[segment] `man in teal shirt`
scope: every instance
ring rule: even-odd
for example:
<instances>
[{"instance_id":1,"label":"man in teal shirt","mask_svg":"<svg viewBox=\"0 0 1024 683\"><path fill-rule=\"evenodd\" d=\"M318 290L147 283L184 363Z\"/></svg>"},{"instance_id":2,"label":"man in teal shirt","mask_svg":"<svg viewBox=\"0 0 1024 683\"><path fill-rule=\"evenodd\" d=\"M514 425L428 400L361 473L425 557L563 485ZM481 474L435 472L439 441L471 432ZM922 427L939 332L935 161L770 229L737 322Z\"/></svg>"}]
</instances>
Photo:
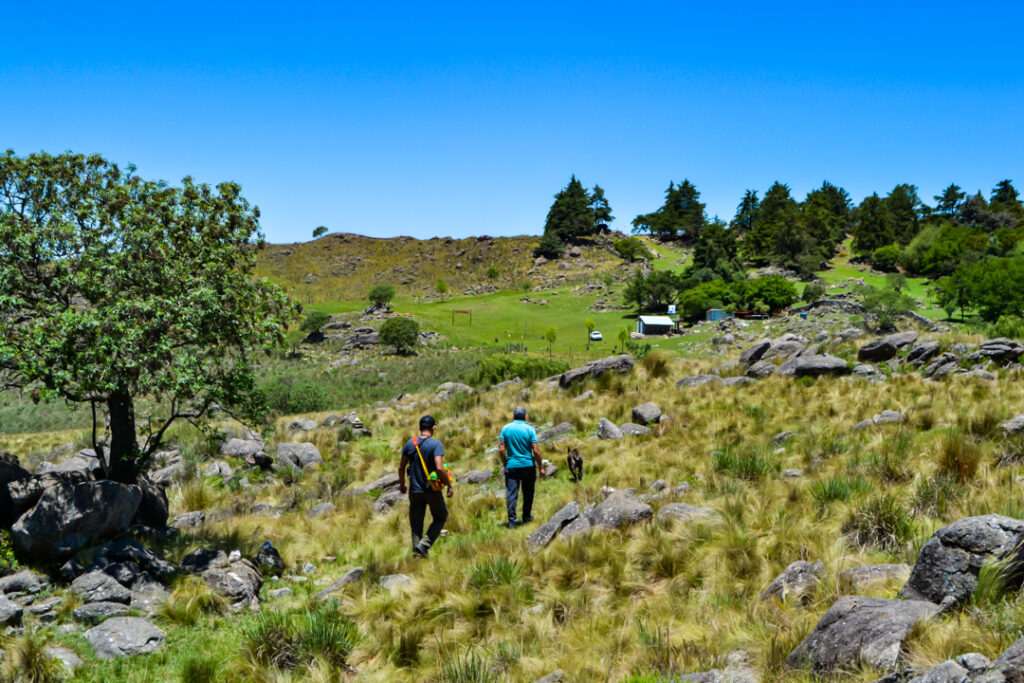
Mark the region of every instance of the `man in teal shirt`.
<instances>
[{"instance_id":1,"label":"man in teal shirt","mask_svg":"<svg viewBox=\"0 0 1024 683\"><path fill-rule=\"evenodd\" d=\"M514 420L502 428L499 440L499 454L505 474L508 527L513 528L519 525L516 514L519 489L523 490L523 523L532 522L532 508L535 486L538 477L543 480L544 476L541 466L541 459L536 430L526 422L528 416L525 407L516 407L514 411Z\"/></svg>"}]
</instances>

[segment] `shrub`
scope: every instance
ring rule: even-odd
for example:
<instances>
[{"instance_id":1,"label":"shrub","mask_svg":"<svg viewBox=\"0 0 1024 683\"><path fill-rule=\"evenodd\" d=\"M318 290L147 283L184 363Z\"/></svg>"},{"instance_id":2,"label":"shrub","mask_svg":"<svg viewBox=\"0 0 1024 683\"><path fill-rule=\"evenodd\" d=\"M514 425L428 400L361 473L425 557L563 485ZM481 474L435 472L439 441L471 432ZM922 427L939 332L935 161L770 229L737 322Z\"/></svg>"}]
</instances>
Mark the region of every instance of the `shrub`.
<instances>
[{"instance_id":1,"label":"shrub","mask_svg":"<svg viewBox=\"0 0 1024 683\"><path fill-rule=\"evenodd\" d=\"M851 535L859 545L876 547L885 550L896 550L913 537L915 529L912 518L897 499L890 494L884 494L871 499L853 511L843 526L843 532Z\"/></svg>"},{"instance_id":2,"label":"shrub","mask_svg":"<svg viewBox=\"0 0 1024 683\"><path fill-rule=\"evenodd\" d=\"M1024 338L1024 318L1017 315L1004 315L999 317L997 321L989 326L987 335L994 338L999 337L1006 337L1019 340Z\"/></svg>"},{"instance_id":3,"label":"shrub","mask_svg":"<svg viewBox=\"0 0 1024 683\"><path fill-rule=\"evenodd\" d=\"M261 388L268 407L275 413L281 415L319 411L325 409L328 405L328 398L326 392L321 386L311 383L296 383L290 379L286 378L277 380Z\"/></svg>"},{"instance_id":4,"label":"shrub","mask_svg":"<svg viewBox=\"0 0 1024 683\"><path fill-rule=\"evenodd\" d=\"M494 264L488 267L486 272L486 276L490 279L497 279L500 275L500 271Z\"/></svg>"},{"instance_id":5,"label":"shrub","mask_svg":"<svg viewBox=\"0 0 1024 683\"><path fill-rule=\"evenodd\" d=\"M467 652L464 656L460 652L450 653L444 648L439 653L439 667L441 674L441 680L447 683L498 683L499 677L488 664L486 658L476 651Z\"/></svg>"},{"instance_id":6,"label":"shrub","mask_svg":"<svg viewBox=\"0 0 1024 683\"><path fill-rule=\"evenodd\" d=\"M964 484L970 483L976 475L981 459L981 449L979 445L974 439L958 430L952 430L943 437L938 454L938 466L939 474Z\"/></svg>"},{"instance_id":7,"label":"shrub","mask_svg":"<svg viewBox=\"0 0 1024 683\"><path fill-rule=\"evenodd\" d=\"M312 234L313 238L315 239L327 234L328 230L327 226L319 226L315 228Z\"/></svg>"},{"instance_id":8,"label":"shrub","mask_svg":"<svg viewBox=\"0 0 1024 683\"><path fill-rule=\"evenodd\" d=\"M403 317L393 317L384 322L379 331L380 340L382 344L393 347L397 353L404 354L409 352L417 343L419 332L419 325L414 319Z\"/></svg>"},{"instance_id":9,"label":"shrub","mask_svg":"<svg viewBox=\"0 0 1024 683\"><path fill-rule=\"evenodd\" d=\"M964 490L960 483L946 475L920 480L915 487L911 501L914 512L938 518L944 518L952 505L956 504L962 498Z\"/></svg>"},{"instance_id":10,"label":"shrub","mask_svg":"<svg viewBox=\"0 0 1024 683\"><path fill-rule=\"evenodd\" d=\"M301 331L308 333L316 332L330 321L330 315L321 311L313 310L308 312L300 327Z\"/></svg>"},{"instance_id":11,"label":"shrub","mask_svg":"<svg viewBox=\"0 0 1024 683\"><path fill-rule=\"evenodd\" d=\"M810 303L814 303L822 299L825 293L825 288L823 284L813 282L806 285L803 291L802 296L803 301Z\"/></svg>"},{"instance_id":12,"label":"shrub","mask_svg":"<svg viewBox=\"0 0 1024 683\"><path fill-rule=\"evenodd\" d=\"M895 271L901 260L901 254L899 246L895 244L878 247L872 254L872 264L877 268L883 271L890 272Z\"/></svg>"},{"instance_id":13,"label":"shrub","mask_svg":"<svg viewBox=\"0 0 1024 683\"><path fill-rule=\"evenodd\" d=\"M12 573L18 570L19 564L15 555L12 544L9 530L0 529L0 576Z\"/></svg>"},{"instance_id":14,"label":"shrub","mask_svg":"<svg viewBox=\"0 0 1024 683\"><path fill-rule=\"evenodd\" d=\"M642 358L641 363L651 378L662 378L667 377L670 371L670 364L671 357L668 353L662 352L657 352L653 353L646 353Z\"/></svg>"},{"instance_id":15,"label":"shrub","mask_svg":"<svg viewBox=\"0 0 1024 683\"><path fill-rule=\"evenodd\" d=\"M564 250L564 243L556 236L552 234L544 234L532 254L536 257L543 257L549 259L555 259L560 258Z\"/></svg>"},{"instance_id":16,"label":"shrub","mask_svg":"<svg viewBox=\"0 0 1024 683\"><path fill-rule=\"evenodd\" d=\"M263 611L251 623L242 629L242 655L252 663L260 666L287 670L311 664L319 657L336 667L344 667L359 638L358 628L351 619L339 613L335 602L326 602L309 611L295 612Z\"/></svg>"},{"instance_id":17,"label":"shrub","mask_svg":"<svg viewBox=\"0 0 1024 683\"><path fill-rule=\"evenodd\" d=\"M491 385L518 377L524 381L532 381L560 374L569 369L569 363L558 359L539 357L531 357L519 355L495 354L480 361L474 373L470 378L470 383L478 386Z\"/></svg>"},{"instance_id":18,"label":"shrub","mask_svg":"<svg viewBox=\"0 0 1024 683\"><path fill-rule=\"evenodd\" d=\"M617 253L623 258L632 261L639 257L649 257L650 255L643 243L638 239L634 237L627 237L614 242L613 246Z\"/></svg>"},{"instance_id":19,"label":"shrub","mask_svg":"<svg viewBox=\"0 0 1024 683\"><path fill-rule=\"evenodd\" d=\"M371 288L368 294L368 298L371 303L382 306L388 306L395 295L396 291L394 285L384 284L378 284Z\"/></svg>"},{"instance_id":20,"label":"shrub","mask_svg":"<svg viewBox=\"0 0 1024 683\"><path fill-rule=\"evenodd\" d=\"M214 659L200 656L192 656L185 660L182 664L179 675L179 679L180 683L209 683L217 680L219 674L220 666L218 662Z\"/></svg>"},{"instance_id":21,"label":"shrub","mask_svg":"<svg viewBox=\"0 0 1024 683\"><path fill-rule=\"evenodd\" d=\"M819 509L826 507L829 503L848 500L853 494L865 491L871 488L863 478L832 477L828 479L818 480L811 487L811 494Z\"/></svg>"}]
</instances>

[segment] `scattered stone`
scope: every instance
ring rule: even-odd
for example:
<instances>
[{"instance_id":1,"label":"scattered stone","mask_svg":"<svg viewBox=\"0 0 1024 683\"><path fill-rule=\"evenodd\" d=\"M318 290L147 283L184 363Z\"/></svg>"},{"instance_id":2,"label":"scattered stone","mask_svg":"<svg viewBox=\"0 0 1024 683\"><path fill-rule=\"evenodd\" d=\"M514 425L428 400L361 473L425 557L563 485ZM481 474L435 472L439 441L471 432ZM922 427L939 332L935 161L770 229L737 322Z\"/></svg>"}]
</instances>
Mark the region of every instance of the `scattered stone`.
<instances>
[{"instance_id":1,"label":"scattered stone","mask_svg":"<svg viewBox=\"0 0 1024 683\"><path fill-rule=\"evenodd\" d=\"M559 669L535 681L535 683L562 683L567 680L565 673Z\"/></svg>"},{"instance_id":2,"label":"scattered stone","mask_svg":"<svg viewBox=\"0 0 1024 683\"><path fill-rule=\"evenodd\" d=\"M564 527L580 515L578 502L573 501L568 503L527 537L526 541L531 550L535 551L548 545Z\"/></svg>"},{"instance_id":3,"label":"scattered stone","mask_svg":"<svg viewBox=\"0 0 1024 683\"><path fill-rule=\"evenodd\" d=\"M739 360L743 365L750 365L761 359L771 346L771 341L767 339L762 339L752 344L741 353Z\"/></svg>"},{"instance_id":4,"label":"scattered stone","mask_svg":"<svg viewBox=\"0 0 1024 683\"><path fill-rule=\"evenodd\" d=\"M355 582L361 579L363 575L363 567L358 567L351 570L324 589L315 594L314 600L321 601L327 598L332 594L341 590L345 586Z\"/></svg>"},{"instance_id":5,"label":"scattered stone","mask_svg":"<svg viewBox=\"0 0 1024 683\"><path fill-rule=\"evenodd\" d=\"M62 647L48 647L44 649L44 653L49 659L59 661L66 671L68 673L72 675L84 664L83 660L72 650Z\"/></svg>"},{"instance_id":6,"label":"scattered stone","mask_svg":"<svg viewBox=\"0 0 1024 683\"><path fill-rule=\"evenodd\" d=\"M986 561L1002 559L1014 552L1024 538L1024 521L1000 515L992 514L962 519L935 532L922 548L908 580L900 592L900 597L912 600L928 600L940 605L944 600L962 603L973 594L981 567Z\"/></svg>"},{"instance_id":7,"label":"scattered stone","mask_svg":"<svg viewBox=\"0 0 1024 683\"><path fill-rule=\"evenodd\" d=\"M719 383L722 381L720 377L712 374L701 374L699 375L685 377L679 380L676 384L677 387L691 388L710 383Z\"/></svg>"},{"instance_id":8,"label":"scattered stone","mask_svg":"<svg viewBox=\"0 0 1024 683\"><path fill-rule=\"evenodd\" d=\"M202 527L205 523L207 514L203 511L193 511L181 514L175 517L172 521L172 526L181 529L196 529Z\"/></svg>"},{"instance_id":9,"label":"scattered stone","mask_svg":"<svg viewBox=\"0 0 1024 683\"><path fill-rule=\"evenodd\" d=\"M718 514L708 509L683 503L670 503L661 507L657 516L658 521L672 520L687 521L700 517L714 517Z\"/></svg>"},{"instance_id":10,"label":"scattered stone","mask_svg":"<svg viewBox=\"0 0 1024 683\"><path fill-rule=\"evenodd\" d=\"M110 575L100 570L95 570L80 576L71 583L71 591L82 598L83 603L104 602L115 602L127 604L131 601L131 591L122 585Z\"/></svg>"},{"instance_id":11,"label":"scattered stone","mask_svg":"<svg viewBox=\"0 0 1024 683\"><path fill-rule=\"evenodd\" d=\"M871 365L863 363L856 364L852 371L854 375L862 378L871 379L877 378L882 376L878 369Z\"/></svg>"},{"instance_id":12,"label":"scattered stone","mask_svg":"<svg viewBox=\"0 0 1024 683\"><path fill-rule=\"evenodd\" d=\"M324 502L312 507L307 513L307 518L314 518L323 516L334 512L336 509L335 505L329 502Z\"/></svg>"},{"instance_id":13,"label":"scattered stone","mask_svg":"<svg viewBox=\"0 0 1024 683\"><path fill-rule=\"evenodd\" d=\"M399 484L399 478L397 473L389 473L362 487L353 488L349 490L352 494L365 494L376 490L382 492L393 488L397 488Z\"/></svg>"},{"instance_id":14,"label":"scattered stone","mask_svg":"<svg viewBox=\"0 0 1024 683\"><path fill-rule=\"evenodd\" d=\"M651 430L650 428L642 425L630 423L625 423L618 428L623 435L632 436L643 435L648 434Z\"/></svg>"},{"instance_id":15,"label":"scattered stone","mask_svg":"<svg viewBox=\"0 0 1024 683\"><path fill-rule=\"evenodd\" d=\"M875 363L889 360L895 356L897 352L897 345L887 337L883 337L867 343L858 350L857 359L862 362L870 362Z\"/></svg>"},{"instance_id":16,"label":"scattered stone","mask_svg":"<svg viewBox=\"0 0 1024 683\"><path fill-rule=\"evenodd\" d=\"M645 425L657 423L662 413L660 408L655 404L651 402L647 402L633 408L632 413L632 418L634 422L640 425Z\"/></svg>"},{"instance_id":17,"label":"scattered stone","mask_svg":"<svg viewBox=\"0 0 1024 683\"><path fill-rule=\"evenodd\" d=\"M472 470L461 475L456 478L458 482L477 485L489 482L493 477L493 472L490 470Z\"/></svg>"},{"instance_id":18,"label":"scattered stone","mask_svg":"<svg viewBox=\"0 0 1024 683\"><path fill-rule=\"evenodd\" d=\"M544 430L538 433L537 437L539 443L547 443L558 439L557 437L565 435L575 431L575 426L571 423L567 422L563 422L549 429Z\"/></svg>"},{"instance_id":19,"label":"scattered stone","mask_svg":"<svg viewBox=\"0 0 1024 683\"><path fill-rule=\"evenodd\" d=\"M90 623L104 620L113 617L124 616L128 611L128 605L118 602L93 602L81 606L73 610L73 618L79 622Z\"/></svg>"},{"instance_id":20,"label":"scattered stone","mask_svg":"<svg viewBox=\"0 0 1024 683\"><path fill-rule=\"evenodd\" d=\"M302 470L312 469L324 463L323 458L318 448L313 443L284 443L278 444L276 453L278 461L286 467L290 465Z\"/></svg>"},{"instance_id":21,"label":"scattered stone","mask_svg":"<svg viewBox=\"0 0 1024 683\"><path fill-rule=\"evenodd\" d=\"M949 353L943 353L930 363L923 372L926 377L933 378L938 378L946 376L956 371L959 367L959 359L956 355Z\"/></svg>"},{"instance_id":22,"label":"scattered stone","mask_svg":"<svg viewBox=\"0 0 1024 683\"><path fill-rule=\"evenodd\" d=\"M723 386L743 386L755 384L758 381L751 377L743 376L736 376L722 379L721 382Z\"/></svg>"},{"instance_id":23,"label":"scattered stone","mask_svg":"<svg viewBox=\"0 0 1024 683\"><path fill-rule=\"evenodd\" d=\"M5 596L0 596L0 626L15 626L21 623L23 612L22 606L9 599Z\"/></svg>"},{"instance_id":24,"label":"scattered stone","mask_svg":"<svg viewBox=\"0 0 1024 683\"><path fill-rule=\"evenodd\" d=\"M616 491L599 504L588 517L593 526L609 529L616 529L625 524L633 524L651 518L653 514L652 508L635 497L630 491Z\"/></svg>"},{"instance_id":25,"label":"scattered stone","mask_svg":"<svg viewBox=\"0 0 1024 683\"><path fill-rule=\"evenodd\" d=\"M786 666L791 669L810 668L816 675L853 669L866 665L885 671L895 671L902 648L903 640L918 621L936 614L939 609L937 605L927 601L878 599L859 596L843 596L838 599L822 618L814 629L787 658Z\"/></svg>"},{"instance_id":26,"label":"scattered stone","mask_svg":"<svg viewBox=\"0 0 1024 683\"><path fill-rule=\"evenodd\" d=\"M14 592L35 594L41 591L48 583L45 577L30 570L23 570L19 572L5 577L0 577L0 593L6 594Z\"/></svg>"},{"instance_id":27,"label":"scattered stone","mask_svg":"<svg viewBox=\"0 0 1024 683\"><path fill-rule=\"evenodd\" d=\"M784 340L780 339L773 342L769 348L765 351L760 360L768 360L775 358L782 360L798 356L805 348L805 344L793 339L788 339Z\"/></svg>"},{"instance_id":28,"label":"scattered stone","mask_svg":"<svg viewBox=\"0 0 1024 683\"><path fill-rule=\"evenodd\" d=\"M85 632L84 637L92 647L97 657L107 660L119 657L145 654L155 651L164 641L164 633L142 617L114 617Z\"/></svg>"},{"instance_id":29,"label":"scattered stone","mask_svg":"<svg viewBox=\"0 0 1024 683\"><path fill-rule=\"evenodd\" d=\"M592 398L594 394L593 390L588 390L575 397L573 400L577 402L582 402Z\"/></svg>"},{"instance_id":30,"label":"scattered stone","mask_svg":"<svg viewBox=\"0 0 1024 683\"><path fill-rule=\"evenodd\" d=\"M598 423L597 434L598 438L608 440L621 439L623 435L622 431L612 422L605 418L601 418Z\"/></svg>"},{"instance_id":31,"label":"scattered stone","mask_svg":"<svg viewBox=\"0 0 1024 683\"><path fill-rule=\"evenodd\" d=\"M980 368L974 368L967 374L974 377L987 381L995 381L998 377L993 373L989 371Z\"/></svg>"},{"instance_id":32,"label":"scattered stone","mask_svg":"<svg viewBox=\"0 0 1024 683\"><path fill-rule=\"evenodd\" d=\"M399 589L413 585L413 579L405 574L393 574L382 577L380 581L381 587L387 590Z\"/></svg>"},{"instance_id":33,"label":"scattered stone","mask_svg":"<svg viewBox=\"0 0 1024 683\"><path fill-rule=\"evenodd\" d=\"M800 469L794 468L785 469L780 473L783 478L791 479L800 478L804 476L804 472Z\"/></svg>"},{"instance_id":34,"label":"scattered stone","mask_svg":"<svg viewBox=\"0 0 1024 683\"><path fill-rule=\"evenodd\" d=\"M632 370L635 362L633 357L627 354L612 356L591 362L583 366L568 371L559 376L559 386L564 389L579 381L589 377L596 378L607 372L615 372L624 375Z\"/></svg>"},{"instance_id":35,"label":"scattered stone","mask_svg":"<svg viewBox=\"0 0 1024 683\"><path fill-rule=\"evenodd\" d=\"M1000 427L1005 436L1011 436L1023 431L1024 431L1024 414L1020 414L1012 418L1003 422Z\"/></svg>"},{"instance_id":36,"label":"scattered stone","mask_svg":"<svg viewBox=\"0 0 1024 683\"><path fill-rule=\"evenodd\" d=\"M805 561L796 561L787 566L769 585L760 595L760 600L767 600L773 597L784 602L790 596L802 599L809 597L824 575L825 571L823 563L819 560L812 564Z\"/></svg>"},{"instance_id":37,"label":"scattered stone","mask_svg":"<svg viewBox=\"0 0 1024 683\"><path fill-rule=\"evenodd\" d=\"M796 359L794 367L794 376L799 377L819 377L829 375L842 375L850 373L850 369L845 360L837 357L826 355L818 355L814 356L802 356Z\"/></svg>"},{"instance_id":38,"label":"scattered stone","mask_svg":"<svg viewBox=\"0 0 1024 683\"><path fill-rule=\"evenodd\" d=\"M261 439L246 439L230 438L219 448L222 455L236 457L249 461L258 454L263 453L266 446L265 442Z\"/></svg>"},{"instance_id":39,"label":"scattered stone","mask_svg":"<svg viewBox=\"0 0 1024 683\"><path fill-rule=\"evenodd\" d=\"M381 494L374 502L372 507L374 514L383 515L389 514L398 503L406 498L399 490L390 490Z\"/></svg>"},{"instance_id":40,"label":"scattered stone","mask_svg":"<svg viewBox=\"0 0 1024 683\"><path fill-rule=\"evenodd\" d=\"M904 564L877 564L875 565L860 565L844 571L839 574L840 581L848 584L855 590L860 591L873 584L887 582L895 580L906 581L911 572L911 566Z\"/></svg>"},{"instance_id":41,"label":"scattered stone","mask_svg":"<svg viewBox=\"0 0 1024 683\"><path fill-rule=\"evenodd\" d=\"M872 421L875 424L901 424L907 421L906 416L896 411L889 410L885 410L880 413L873 416Z\"/></svg>"},{"instance_id":42,"label":"scattered stone","mask_svg":"<svg viewBox=\"0 0 1024 683\"><path fill-rule=\"evenodd\" d=\"M185 556L181 563L182 570L188 573L199 575L212 590L230 601L232 609L238 610L248 606L257 606L259 592L263 582L262 575L253 563L242 558L233 561L221 550L198 549Z\"/></svg>"},{"instance_id":43,"label":"scattered stone","mask_svg":"<svg viewBox=\"0 0 1024 683\"><path fill-rule=\"evenodd\" d=\"M291 588L285 587L281 587L283 588L274 589L267 592L267 596L272 599L281 599L293 596L293 592Z\"/></svg>"},{"instance_id":44,"label":"scattered stone","mask_svg":"<svg viewBox=\"0 0 1024 683\"><path fill-rule=\"evenodd\" d=\"M777 366L767 361L762 360L754 363L745 371L745 375L753 379L764 379L776 373L777 369Z\"/></svg>"},{"instance_id":45,"label":"scattered stone","mask_svg":"<svg viewBox=\"0 0 1024 683\"><path fill-rule=\"evenodd\" d=\"M927 342L921 342L915 345L908 354L906 358L907 362L914 365L922 365L938 354L941 349L941 343L937 341L931 341Z\"/></svg>"},{"instance_id":46,"label":"scattered stone","mask_svg":"<svg viewBox=\"0 0 1024 683\"><path fill-rule=\"evenodd\" d=\"M874 426L875 422L871 419L866 419L861 421L854 425L853 431L857 432L870 427Z\"/></svg>"},{"instance_id":47,"label":"scattered stone","mask_svg":"<svg viewBox=\"0 0 1024 683\"><path fill-rule=\"evenodd\" d=\"M290 423L286 428L290 431L311 431L317 429L320 425L314 420L304 418L299 418Z\"/></svg>"},{"instance_id":48,"label":"scattered stone","mask_svg":"<svg viewBox=\"0 0 1024 683\"><path fill-rule=\"evenodd\" d=\"M777 446L782 445L786 443L791 440L795 433L791 431L784 431L772 437L772 443Z\"/></svg>"},{"instance_id":49,"label":"scattered stone","mask_svg":"<svg viewBox=\"0 0 1024 683\"><path fill-rule=\"evenodd\" d=\"M27 612L34 615L41 615L53 611L62 603L62 599L59 597L53 597L37 603L34 603L26 608Z\"/></svg>"},{"instance_id":50,"label":"scattered stone","mask_svg":"<svg viewBox=\"0 0 1024 683\"><path fill-rule=\"evenodd\" d=\"M214 477L219 476L224 479L227 479L234 475L234 469L227 463L221 460L217 460L210 463L204 470L204 475L208 477Z\"/></svg>"}]
</instances>

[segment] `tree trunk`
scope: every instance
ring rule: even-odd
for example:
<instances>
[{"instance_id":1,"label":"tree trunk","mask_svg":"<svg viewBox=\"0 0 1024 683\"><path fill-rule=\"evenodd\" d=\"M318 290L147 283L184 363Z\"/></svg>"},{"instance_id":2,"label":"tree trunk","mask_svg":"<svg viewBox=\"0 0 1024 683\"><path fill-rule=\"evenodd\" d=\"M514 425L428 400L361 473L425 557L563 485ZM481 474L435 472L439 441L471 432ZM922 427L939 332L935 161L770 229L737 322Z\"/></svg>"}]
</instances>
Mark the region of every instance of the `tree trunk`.
<instances>
[{"instance_id":1,"label":"tree trunk","mask_svg":"<svg viewBox=\"0 0 1024 683\"><path fill-rule=\"evenodd\" d=\"M123 483L133 483L137 475L138 449L133 401L131 396L125 389L111 394L107 401L111 434L111 440L109 446L109 464L106 472L110 479Z\"/></svg>"}]
</instances>

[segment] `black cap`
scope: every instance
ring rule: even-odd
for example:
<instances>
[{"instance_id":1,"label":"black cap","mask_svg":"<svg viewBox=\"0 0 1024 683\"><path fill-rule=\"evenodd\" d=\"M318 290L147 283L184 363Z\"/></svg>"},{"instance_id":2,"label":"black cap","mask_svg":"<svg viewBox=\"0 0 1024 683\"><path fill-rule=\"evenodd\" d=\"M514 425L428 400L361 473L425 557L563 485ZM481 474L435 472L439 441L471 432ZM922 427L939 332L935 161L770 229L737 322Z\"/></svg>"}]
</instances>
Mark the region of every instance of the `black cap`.
<instances>
[{"instance_id":1,"label":"black cap","mask_svg":"<svg viewBox=\"0 0 1024 683\"><path fill-rule=\"evenodd\" d=\"M421 431L432 430L436 424L435 419L430 415L426 415L421 417L419 423L419 428Z\"/></svg>"}]
</instances>

